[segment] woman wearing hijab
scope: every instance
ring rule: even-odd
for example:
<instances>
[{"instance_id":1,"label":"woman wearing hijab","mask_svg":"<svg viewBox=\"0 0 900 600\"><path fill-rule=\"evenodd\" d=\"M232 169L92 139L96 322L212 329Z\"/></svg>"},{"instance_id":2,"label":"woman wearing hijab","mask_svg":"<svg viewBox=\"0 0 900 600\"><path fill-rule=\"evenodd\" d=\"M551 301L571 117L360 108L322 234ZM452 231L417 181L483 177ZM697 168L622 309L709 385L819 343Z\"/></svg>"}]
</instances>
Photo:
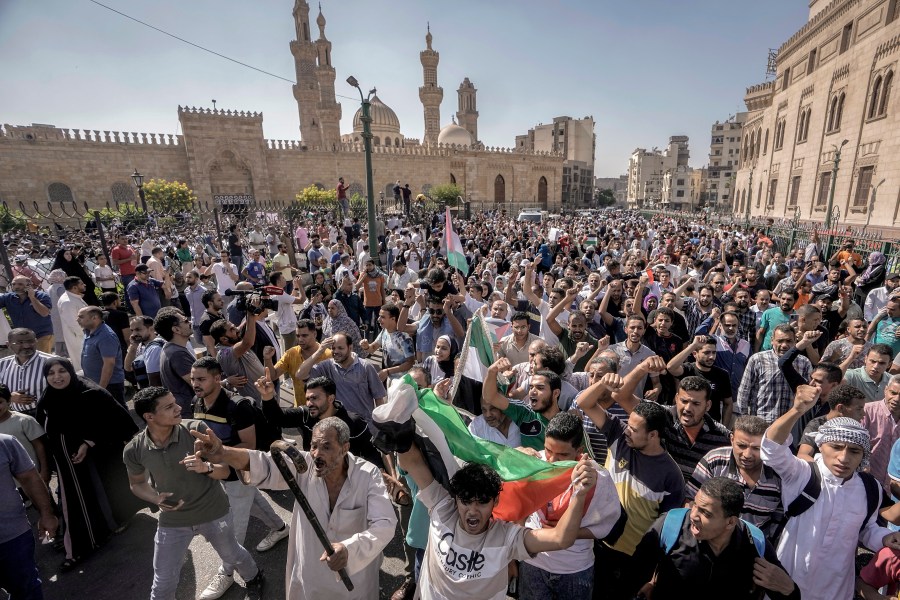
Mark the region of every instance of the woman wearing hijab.
<instances>
[{"instance_id":1,"label":"woman wearing hijab","mask_svg":"<svg viewBox=\"0 0 900 600\"><path fill-rule=\"evenodd\" d=\"M63 515L66 526L64 541L66 557L59 570L69 572L87 555L102 544L111 533L124 526L129 518L144 506L131 492L122 457L124 447L138 430L129 413L105 390L88 380L77 376L71 362L63 358L52 358L46 362L43 372L47 385L38 402L36 418L46 431L48 452L52 458L58 477Z\"/></svg>"},{"instance_id":2,"label":"woman wearing hijab","mask_svg":"<svg viewBox=\"0 0 900 600\"><path fill-rule=\"evenodd\" d=\"M423 363L423 367L430 373L433 385L444 379L453 378L455 371L455 360L459 352L457 342L448 335L442 335L436 340L434 353L426 358Z\"/></svg>"},{"instance_id":3,"label":"woman wearing hijab","mask_svg":"<svg viewBox=\"0 0 900 600\"><path fill-rule=\"evenodd\" d=\"M643 301L642 305L645 317L649 315L652 311L656 310L659 306L659 299L656 295L651 293L646 295Z\"/></svg>"},{"instance_id":4,"label":"woman wearing hijab","mask_svg":"<svg viewBox=\"0 0 900 600\"><path fill-rule=\"evenodd\" d=\"M323 324L323 339L329 338L338 333L344 333L349 337L352 343L352 348L359 356L364 357L367 355L360 346L361 336L359 328L348 315L343 305L340 301L333 299L327 303L327 314Z\"/></svg>"},{"instance_id":5,"label":"woman wearing hijab","mask_svg":"<svg viewBox=\"0 0 900 600\"><path fill-rule=\"evenodd\" d=\"M57 254L53 264L50 270L61 269L69 276L77 276L85 283L86 289L83 299L88 305L98 306L100 304L95 292L95 284L92 278L78 258L78 254L76 250L69 248L63 248Z\"/></svg>"},{"instance_id":6,"label":"woman wearing hijab","mask_svg":"<svg viewBox=\"0 0 900 600\"><path fill-rule=\"evenodd\" d=\"M868 259L868 266L863 272L855 281L856 289L855 294L857 303L862 306L868 293L872 290L883 285L886 275L886 258L884 254L878 251L870 252Z\"/></svg>"}]
</instances>

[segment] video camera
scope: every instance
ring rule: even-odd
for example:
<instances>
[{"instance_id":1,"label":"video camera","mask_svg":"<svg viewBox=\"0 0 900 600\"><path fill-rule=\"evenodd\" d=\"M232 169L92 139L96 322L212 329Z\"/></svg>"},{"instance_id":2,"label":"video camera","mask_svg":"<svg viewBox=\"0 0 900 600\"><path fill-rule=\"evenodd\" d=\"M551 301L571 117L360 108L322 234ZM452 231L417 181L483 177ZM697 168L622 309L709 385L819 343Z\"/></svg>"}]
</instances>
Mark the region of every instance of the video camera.
<instances>
[{"instance_id":1,"label":"video camera","mask_svg":"<svg viewBox=\"0 0 900 600\"><path fill-rule=\"evenodd\" d=\"M237 296L235 307L238 311L257 315L261 314L264 310L278 310L278 302L269 297L273 295L280 295L284 293L284 289L276 286L261 285L255 285L253 290L239 290L231 289L225 291L225 296ZM255 300L260 300L257 307L250 303Z\"/></svg>"}]
</instances>

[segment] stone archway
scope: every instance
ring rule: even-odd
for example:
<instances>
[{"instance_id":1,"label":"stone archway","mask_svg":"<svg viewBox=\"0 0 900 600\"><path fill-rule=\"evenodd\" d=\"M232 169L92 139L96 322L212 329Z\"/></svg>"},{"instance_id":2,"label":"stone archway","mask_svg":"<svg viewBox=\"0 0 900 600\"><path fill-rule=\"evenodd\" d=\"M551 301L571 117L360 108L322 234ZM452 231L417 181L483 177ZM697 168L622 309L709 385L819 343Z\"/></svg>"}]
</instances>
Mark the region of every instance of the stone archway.
<instances>
[{"instance_id":1,"label":"stone archway","mask_svg":"<svg viewBox=\"0 0 900 600\"><path fill-rule=\"evenodd\" d=\"M502 175L498 174L495 179L494 186L494 202L498 204L505 203L506 199L505 190L505 181Z\"/></svg>"},{"instance_id":2,"label":"stone archway","mask_svg":"<svg viewBox=\"0 0 900 600\"><path fill-rule=\"evenodd\" d=\"M230 150L224 150L212 163L209 168L210 189L213 197L217 204L224 206L237 205L246 210L246 205L253 200L254 196L253 178L250 168Z\"/></svg>"},{"instance_id":3,"label":"stone archway","mask_svg":"<svg viewBox=\"0 0 900 600\"><path fill-rule=\"evenodd\" d=\"M538 182L537 199L540 207L546 209L548 201L548 185L546 177L541 176Z\"/></svg>"}]
</instances>

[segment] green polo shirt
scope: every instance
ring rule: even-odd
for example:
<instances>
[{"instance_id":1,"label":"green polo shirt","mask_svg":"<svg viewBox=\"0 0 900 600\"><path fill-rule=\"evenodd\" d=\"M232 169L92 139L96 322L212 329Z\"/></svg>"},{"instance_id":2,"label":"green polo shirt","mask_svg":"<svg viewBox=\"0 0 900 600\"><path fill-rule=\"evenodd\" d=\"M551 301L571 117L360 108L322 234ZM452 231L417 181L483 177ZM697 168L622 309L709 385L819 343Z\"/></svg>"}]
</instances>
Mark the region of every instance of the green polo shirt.
<instances>
[{"instance_id":1,"label":"green polo shirt","mask_svg":"<svg viewBox=\"0 0 900 600\"><path fill-rule=\"evenodd\" d=\"M520 430L522 446L534 449L540 451L544 449L544 445L546 428L549 422L542 414L534 411L523 402L518 400L510 400L509 405L503 412L514 422L516 423Z\"/></svg>"},{"instance_id":2,"label":"green polo shirt","mask_svg":"<svg viewBox=\"0 0 900 600\"><path fill-rule=\"evenodd\" d=\"M188 430L207 431L207 426L200 421L186 420L174 428L172 435L163 447L157 446L151 439L146 428L137 434L124 449L123 460L130 475L138 475L148 472L155 490L160 493L173 492L168 502L174 504L183 499L185 504L177 511L161 511L159 515L160 527L192 527L224 517L229 511L228 499L220 482L205 475L189 471L179 462L189 454L193 454L194 440Z\"/></svg>"}]
</instances>

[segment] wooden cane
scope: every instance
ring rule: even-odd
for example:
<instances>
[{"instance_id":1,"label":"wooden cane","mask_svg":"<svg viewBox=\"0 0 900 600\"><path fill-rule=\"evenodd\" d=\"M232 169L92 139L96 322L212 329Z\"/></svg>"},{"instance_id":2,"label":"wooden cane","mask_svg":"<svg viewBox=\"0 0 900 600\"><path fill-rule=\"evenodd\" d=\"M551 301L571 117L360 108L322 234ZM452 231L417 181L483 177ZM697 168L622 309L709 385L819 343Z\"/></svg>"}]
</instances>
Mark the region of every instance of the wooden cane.
<instances>
[{"instance_id":1,"label":"wooden cane","mask_svg":"<svg viewBox=\"0 0 900 600\"><path fill-rule=\"evenodd\" d=\"M287 463L288 458L300 475L308 470L308 465L298 449L294 446L282 440L277 440L271 444L270 453L276 465L310 523L329 557L333 555L335 551L318 518L301 489L294 474L290 469ZM355 588L345 569L343 568L338 571L341 580L349 592Z\"/></svg>"}]
</instances>

